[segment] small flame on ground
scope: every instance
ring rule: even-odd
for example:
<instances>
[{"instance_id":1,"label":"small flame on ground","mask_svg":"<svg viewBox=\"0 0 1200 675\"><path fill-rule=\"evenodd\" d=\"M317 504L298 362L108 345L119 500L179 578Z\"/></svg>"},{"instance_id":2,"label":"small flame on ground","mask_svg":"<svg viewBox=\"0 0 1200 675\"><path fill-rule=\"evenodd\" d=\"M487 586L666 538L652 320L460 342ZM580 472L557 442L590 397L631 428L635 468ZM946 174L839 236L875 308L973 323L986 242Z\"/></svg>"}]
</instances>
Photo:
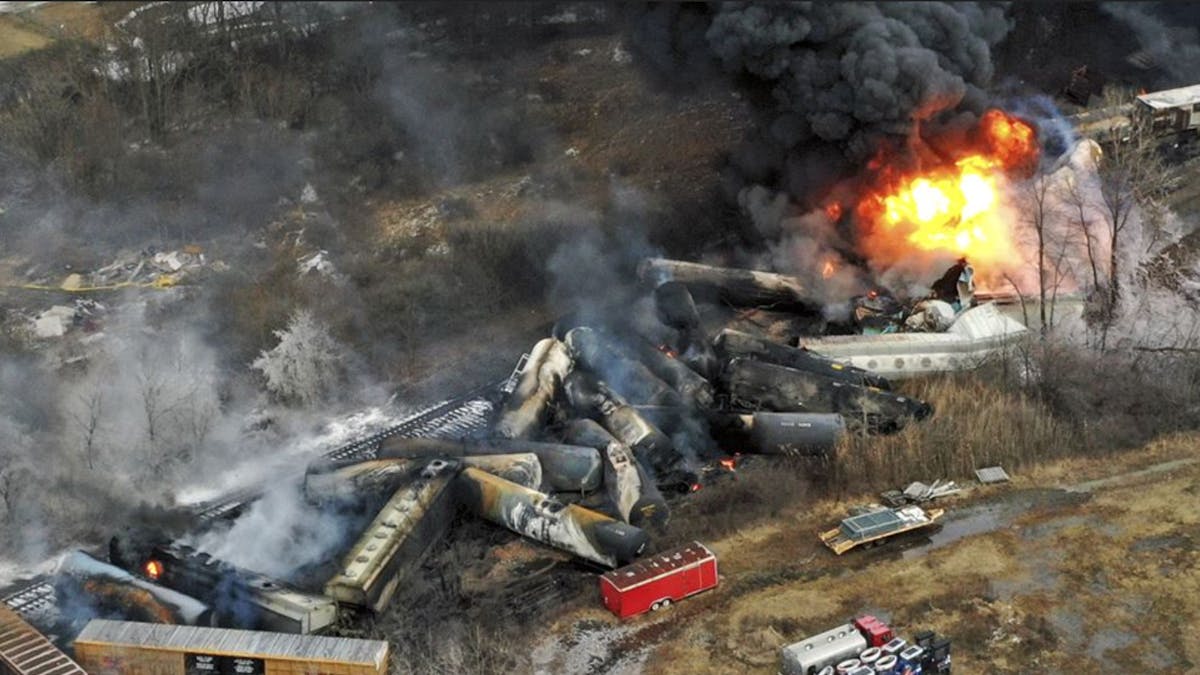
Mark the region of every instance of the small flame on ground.
<instances>
[{"instance_id":1,"label":"small flame on ground","mask_svg":"<svg viewBox=\"0 0 1200 675\"><path fill-rule=\"evenodd\" d=\"M843 212L841 204L837 202L831 202L824 207L824 211L830 220L836 222L840 220Z\"/></svg>"},{"instance_id":2,"label":"small flame on ground","mask_svg":"<svg viewBox=\"0 0 1200 675\"><path fill-rule=\"evenodd\" d=\"M836 270L836 268L833 261L828 260L824 263L821 274L823 279L828 279L833 276L833 275Z\"/></svg>"},{"instance_id":3,"label":"small flame on ground","mask_svg":"<svg viewBox=\"0 0 1200 675\"><path fill-rule=\"evenodd\" d=\"M670 358L675 359L678 353L671 349L668 345L664 344L660 344L657 348L661 352Z\"/></svg>"},{"instance_id":4,"label":"small flame on ground","mask_svg":"<svg viewBox=\"0 0 1200 675\"><path fill-rule=\"evenodd\" d=\"M163 570L163 566L161 562L156 560L148 560L145 564L143 569L147 577L152 580L157 580L161 577Z\"/></svg>"},{"instance_id":5,"label":"small flame on ground","mask_svg":"<svg viewBox=\"0 0 1200 675\"><path fill-rule=\"evenodd\" d=\"M719 460L720 465L724 468L730 471L735 471L737 462L735 457L727 457Z\"/></svg>"},{"instance_id":6,"label":"small flame on ground","mask_svg":"<svg viewBox=\"0 0 1200 675\"><path fill-rule=\"evenodd\" d=\"M702 487L703 486L699 483L693 483L690 487L690 492L695 492L699 491Z\"/></svg>"}]
</instances>

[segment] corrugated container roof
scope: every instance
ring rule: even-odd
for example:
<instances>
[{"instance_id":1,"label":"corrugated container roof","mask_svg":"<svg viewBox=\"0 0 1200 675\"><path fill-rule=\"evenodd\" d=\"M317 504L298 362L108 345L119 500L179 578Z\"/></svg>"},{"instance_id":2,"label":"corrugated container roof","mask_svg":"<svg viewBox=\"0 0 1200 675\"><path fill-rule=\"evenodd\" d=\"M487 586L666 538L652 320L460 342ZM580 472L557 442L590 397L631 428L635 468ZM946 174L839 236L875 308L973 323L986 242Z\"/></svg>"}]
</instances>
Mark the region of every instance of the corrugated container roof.
<instances>
[{"instance_id":1,"label":"corrugated container roof","mask_svg":"<svg viewBox=\"0 0 1200 675\"><path fill-rule=\"evenodd\" d=\"M1137 100L1153 109L1157 110L1200 103L1200 84L1179 88L1149 93L1137 96Z\"/></svg>"},{"instance_id":2,"label":"corrugated container roof","mask_svg":"<svg viewBox=\"0 0 1200 675\"><path fill-rule=\"evenodd\" d=\"M712 552L699 542L692 542L684 546L648 556L630 565L604 573L603 577L609 580L617 589L624 590L659 576L714 556Z\"/></svg>"},{"instance_id":3,"label":"corrugated container roof","mask_svg":"<svg viewBox=\"0 0 1200 675\"><path fill-rule=\"evenodd\" d=\"M24 675L86 675L84 670L51 643L48 639L26 622L15 612L0 603L0 672L7 672L11 669Z\"/></svg>"},{"instance_id":4,"label":"corrugated container roof","mask_svg":"<svg viewBox=\"0 0 1200 675\"><path fill-rule=\"evenodd\" d=\"M252 656L302 661L324 661L381 666L387 658L388 645L385 641L214 628L195 626L182 626L94 619L88 624L76 639L76 643L97 643L183 650L194 652Z\"/></svg>"}]
</instances>

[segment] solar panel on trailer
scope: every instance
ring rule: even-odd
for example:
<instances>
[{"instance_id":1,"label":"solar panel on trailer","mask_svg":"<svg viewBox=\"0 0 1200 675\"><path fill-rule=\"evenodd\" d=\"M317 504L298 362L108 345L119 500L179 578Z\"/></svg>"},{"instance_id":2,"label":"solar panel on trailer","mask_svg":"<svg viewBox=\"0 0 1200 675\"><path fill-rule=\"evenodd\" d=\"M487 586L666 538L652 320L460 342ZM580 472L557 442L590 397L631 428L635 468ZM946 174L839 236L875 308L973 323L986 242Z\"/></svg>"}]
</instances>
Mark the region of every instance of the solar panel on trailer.
<instances>
[{"instance_id":1,"label":"solar panel on trailer","mask_svg":"<svg viewBox=\"0 0 1200 675\"><path fill-rule=\"evenodd\" d=\"M903 521L896 513L890 510L874 512L852 517L843 521L843 527L847 534L853 538L859 539L895 529L901 525Z\"/></svg>"}]
</instances>

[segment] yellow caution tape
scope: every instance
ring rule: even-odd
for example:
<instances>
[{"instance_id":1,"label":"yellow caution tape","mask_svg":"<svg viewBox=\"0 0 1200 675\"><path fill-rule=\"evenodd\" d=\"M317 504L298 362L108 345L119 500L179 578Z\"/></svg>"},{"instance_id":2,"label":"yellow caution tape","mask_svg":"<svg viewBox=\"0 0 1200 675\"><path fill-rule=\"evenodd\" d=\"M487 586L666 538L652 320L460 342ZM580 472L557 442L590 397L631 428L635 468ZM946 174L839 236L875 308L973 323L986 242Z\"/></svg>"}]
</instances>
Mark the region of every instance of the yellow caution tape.
<instances>
[{"instance_id":1,"label":"yellow caution tape","mask_svg":"<svg viewBox=\"0 0 1200 675\"><path fill-rule=\"evenodd\" d=\"M3 287L31 290L66 292L70 293L115 290L126 288L145 288L166 289L174 287L179 284L179 279L173 275L163 275L150 282L121 282L109 285L87 287L64 283L58 286L41 285L33 284L9 285Z\"/></svg>"}]
</instances>

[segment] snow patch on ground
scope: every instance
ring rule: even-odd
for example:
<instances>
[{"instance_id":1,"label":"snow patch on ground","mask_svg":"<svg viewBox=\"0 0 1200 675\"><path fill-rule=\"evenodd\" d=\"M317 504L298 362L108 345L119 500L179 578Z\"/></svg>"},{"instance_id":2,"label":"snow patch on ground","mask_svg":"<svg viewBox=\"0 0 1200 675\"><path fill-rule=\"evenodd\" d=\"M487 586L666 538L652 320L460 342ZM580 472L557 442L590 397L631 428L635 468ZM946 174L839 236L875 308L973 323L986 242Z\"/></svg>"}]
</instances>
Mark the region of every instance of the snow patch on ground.
<instances>
[{"instance_id":1,"label":"snow patch on ground","mask_svg":"<svg viewBox=\"0 0 1200 675\"><path fill-rule=\"evenodd\" d=\"M634 632L632 627L620 625L612 626L593 620L578 622L567 635L553 635L539 643L531 654L534 675L550 675L554 673L604 673L608 675L639 675L644 672L650 649L645 648L630 650L618 656L614 656L613 649L616 643Z\"/></svg>"}]
</instances>

